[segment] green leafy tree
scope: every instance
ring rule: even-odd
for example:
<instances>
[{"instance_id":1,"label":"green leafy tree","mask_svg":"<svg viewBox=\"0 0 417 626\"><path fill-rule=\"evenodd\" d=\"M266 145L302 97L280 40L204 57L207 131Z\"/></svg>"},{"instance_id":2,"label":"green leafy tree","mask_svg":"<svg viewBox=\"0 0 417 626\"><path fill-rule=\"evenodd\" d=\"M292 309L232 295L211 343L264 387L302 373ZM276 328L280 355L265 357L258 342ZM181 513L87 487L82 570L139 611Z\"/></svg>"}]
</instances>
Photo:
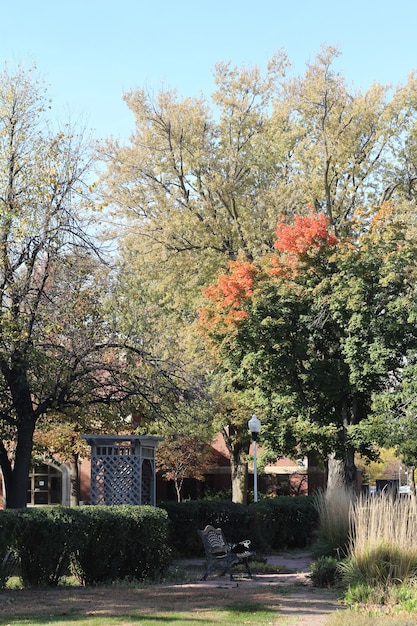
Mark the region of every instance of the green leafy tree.
<instances>
[{"instance_id":1,"label":"green leafy tree","mask_svg":"<svg viewBox=\"0 0 417 626\"><path fill-rule=\"evenodd\" d=\"M415 353L409 352L404 362L400 377L391 377L390 386L384 393L374 398L372 414L363 427L376 441L390 444L397 457L401 458L402 462L408 469L407 477L412 496L416 497L415 473L417 466L417 421L416 416L417 408L416 365Z\"/></svg>"},{"instance_id":2,"label":"green leafy tree","mask_svg":"<svg viewBox=\"0 0 417 626\"><path fill-rule=\"evenodd\" d=\"M205 291L209 304L200 314L201 324L208 340L215 348L219 367L231 389L245 390L253 395L252 406L263 419L262 438L278 454L286 453L293 455L316 450L343 463L346 481L352 484L356 479L354 456L355 450L371 454L370 444L357 426L370 415L374 396L385 392L393 376L401 377L405 354L417 348L415 273L417 249L414 238L415 218L413 206L396 207L385 205L375 214L368 231L354 240L339 240L328 230L329 219L319 214L295 218L293 224L278 223L275 255L266 257L259 267L247 264L244 273L241 264L233 265L229 274L220 276L216 284Z\"/></svg>"}]
</instances>

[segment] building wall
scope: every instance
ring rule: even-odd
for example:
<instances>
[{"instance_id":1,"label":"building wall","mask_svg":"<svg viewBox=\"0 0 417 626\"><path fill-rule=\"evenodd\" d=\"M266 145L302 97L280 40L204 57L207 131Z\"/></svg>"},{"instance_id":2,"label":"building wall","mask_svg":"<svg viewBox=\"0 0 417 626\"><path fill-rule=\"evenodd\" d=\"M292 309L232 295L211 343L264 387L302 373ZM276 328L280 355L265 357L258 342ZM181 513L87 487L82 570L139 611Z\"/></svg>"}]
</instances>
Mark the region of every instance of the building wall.
<instances>
[{"instance_id":1,"label":"building wall","mask_svg":"<svg viewBox=\"0 0 417 626\"><path fill-rule=\"evenodd\" d=\"M91 469L90 459L82 459L80 462L79 474L80 478L80 503L88 503L90 498L90 491Z\"/></svg>"}]
</instances>

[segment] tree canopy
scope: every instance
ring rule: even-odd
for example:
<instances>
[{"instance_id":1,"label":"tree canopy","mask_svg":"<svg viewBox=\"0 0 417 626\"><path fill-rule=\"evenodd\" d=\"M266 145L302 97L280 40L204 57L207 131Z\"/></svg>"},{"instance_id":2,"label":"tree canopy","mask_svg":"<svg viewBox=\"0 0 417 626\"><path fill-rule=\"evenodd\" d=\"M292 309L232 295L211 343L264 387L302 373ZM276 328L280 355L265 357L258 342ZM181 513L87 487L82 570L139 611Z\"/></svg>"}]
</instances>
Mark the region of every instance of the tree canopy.
<instances>
[{"instance_id":1,"label":"tree canopy","mask_svg":"<svg viewBox=\"0 0 417 626\"><path fill-rule=\"evenodd\" d=\"M266 256L255 264L236 262L231 265L229 273L220 276L215 284L205 289L208 305L200 311L201 326L216 352L219 367L230 388L246 392L253 407L263 419L263 439L276 453L295 455L317 450L326 455L334 454L343 461L350 481L355 481L354 452L371 453L371 443L356 427L371 416L375 397L388 391L395 380L402 384L405 362L417 349L416 312L416 274L415 211L412 205L398 207L385 203L374 215L366 231L353 238L336 238L330 231L330 219L323 214L296 216L292 224L278 223L274 254Z\"/></svg>"},{"instance_id":2,"label":"tree canopy","mask_svg":"<svg viewBox=\"0 0 417 626\"><path fill-rule=\"evenodd\" d=\"M102 156L107 166L100 185L103 205L117 217L121 264L132 276L154 308L150 324L155 324L159 341L176 350L203 382L212 382L213 410L231 452L232 463L243 467L250 441L246 424L254 401L249 392L230 387L224 370L216 376L216 359L210 359L196 332L196 311L204 306L202 290L226 272L230 262L237 262L241 272L274 251L276 223L288 225L293 216L300 220L312 209L329 220L329 235L356 245L356 239L368 231L373 215L384 202L392 201L396 207L415 202L416 162L416 77L412 74L405 85L395 86L373 84L364 92L354 89L335 68L339 51L324 46L302 75L295 76L284 51L275 54L265 71L255 67L236 68L221 62L214 69L216 88L211 97L180 98L173 88L151 94L140 88L125 94L125 102L134 115L134 131L126 146L111 138L103 147ZM303 351L301 330L290 325L290 312L295 306L300 320L311 305L294 291L287 293L289 313L281 330L299 334L298 350ZM354 339L349 339L343 349L351 352L352 369L355 351ZM342 324L342 304L338 313L334 311L334 324ZM329 441L329 433L317 430L317 437ZM346 276L352 258L345 252ZM240 494L244 491L245 472L239 472L242 478ZM341 286L333 301L342 302ZM360 330L356 353L364 339ZM329 351L329 369L336 359ZM349 333L354 331L353 313ZM280 404L279 412L286 411L285 404ZM240 312L228 309L232 317ZM303 331L308 340L307 326Z\"/></svg>"},{"instance_id":3,"label":"tree canopy","mask_svg":"<svg viewBox=\"0 0 417 626\"><path fill-rule=\"evenodd\" d=\"M134 130L126 146L111 138L99 150L106 167L97 186L91 185L95 151L83 129L52 125L45 88L32 71L2 72L0 76L0 459L8 506L24 506L35 427L62 420L62 432L74 432L91 418L117 431L127 413L170 421L176 409L193 412L191 400L209 406L217 430L222 432L231 457L234 500L245 501L249 443L247 420L254 409L262 418L264 439L277 454L313 450L342 457L348 472L353 471L353 450L369 453L369 443L382 432L378 420L392 410L397 418L391 434L407 459L414 455L413 438L415 346L415 217L417 157L416 76L396 88L375 84L363 92L354 90L335 69L338 51L325 46L301 76L295 76L284 52L277 53L263 72L257 67L234 68L223 62L214 67L216 89L211 97L180 98L175 90L165 89L154 95L140 89L125 94L126 103L134 115ZM98 246L98 208L114 219L111 264ZM204 440L205 421L195 437ZM197 330L204 329L207 345Z\"/></svg>"},{"instance_id":4,"label":"tree canopy","mask_svg":"<svg viewBox=\"0 0 417 626\"><path fill-rule=\"evenodd\" d=\"M172 368L145 350L141 344L121 333L106 310L105 299L110 274L97 245L97 231L90 188L93 150L87 136L68 125L58 130L49 125L46 115L49 106L42 85L30 71L20 70L12 76L5 69L0 76L0 425L1 429L0 460L8 508L26 506L27 484L35 428L42 416L74 413L74 409L87 411L89 406L128 402L134 398L136 407L141 404L154 409L164 392L178 398L178 388Z\"/></svg>"}]
</instances>

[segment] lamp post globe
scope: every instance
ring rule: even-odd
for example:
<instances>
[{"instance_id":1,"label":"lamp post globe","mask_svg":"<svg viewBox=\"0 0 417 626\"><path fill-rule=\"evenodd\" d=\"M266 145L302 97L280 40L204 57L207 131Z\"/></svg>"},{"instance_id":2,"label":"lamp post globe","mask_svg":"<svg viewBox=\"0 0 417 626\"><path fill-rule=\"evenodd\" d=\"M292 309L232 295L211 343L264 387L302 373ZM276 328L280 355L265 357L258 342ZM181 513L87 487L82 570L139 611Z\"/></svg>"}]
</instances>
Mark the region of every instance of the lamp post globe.
<instances>
[{"instance_id":1,"label":"lamp post globe","mask_svg":"<svg viewBox=\"0 0 417 626\"><path fill-rule=\"evenodd\" d=\"M248 422L248 428L251 433L254 447L254 502L258 502L258 496L257 473L257 440L261 425L260 421L254 413L251 418Z\"/></svg>"},{"instance_id":2,"label":"lamp post globe","mask_svg":"<svg viewBox=\"0 0 417 626\"><path fill-rule=\"evenodd\" d=\"M253 440L256 441L257 439L258 434L260 430L261 424L260 420L257 418L256 414L253 414L251 418L248 422L248 427L252 435Z\"/></svg>"}]
</instances>

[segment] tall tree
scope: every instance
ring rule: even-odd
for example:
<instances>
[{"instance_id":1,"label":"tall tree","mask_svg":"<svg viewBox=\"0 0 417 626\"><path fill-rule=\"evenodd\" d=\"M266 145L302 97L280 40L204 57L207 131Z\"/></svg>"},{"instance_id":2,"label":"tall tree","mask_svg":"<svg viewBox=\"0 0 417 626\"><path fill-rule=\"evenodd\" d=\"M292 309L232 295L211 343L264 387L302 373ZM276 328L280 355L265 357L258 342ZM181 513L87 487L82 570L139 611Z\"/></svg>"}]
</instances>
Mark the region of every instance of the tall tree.
<instances>
[{"instance_id":1,"label":"tall tree","mask_svg":"<svg viewBox=\"0 0 417 626\"><path fill-rule=\"evenodd\" d=\"M415 283L417 248L413 234L415 227L414 205L399 207L384 205L375 215L368 231L355 239L338 240L328 230L329 220L323 215L297 217L291 225L280 223L277 228L276 254L266 257L261 266L234 264L229 274L220 276L216 284L206 290L209 305L200 312L201 324L210 342L216 348L219 366L230 387L253 394L253 407L263 418L263 438L276 453L300 454L315 449L326 455L333 455L344 463L346 481L353 484L356 479L354 460L355 448L366 454L370 442L355 428L370 415L374 396L385 392L394 376L401 380L406 354L417 349L415 321L417 298Z\"/></svg>"},{"instance_id":2,"label":"tall tree","mask_svg":"<svg viewBox=\"0 0 417 626\"><path fill-rule=\"evenodd\" d=\"M76 199L82 198L85 187L82 182L90 165L85 142L68 127L63 131L51 132L46 125L44 115L47 105L42 86L27 72L20 70L13 76L4 70L0 79L0 373L1 420L7 431L12 430L14 444L8 453L5 443L0 445L0 459L6 490L7 506L21 507L26 505L27 478L31 459L32 440L36 422L39 416L52 406L55 398L43 393L39 370L42 366L44 352L38 340L45 337L43 310L48 300L46 292L51 273L59 258L78 244L85 248L87 224L83 225Z\"/></svg>"},{"instance_id":3,"label":"tall tree","mask_svg":"<svg viewBox=\"0 0 417 626\"><path fill-rule=\"evenodd\" d=\"M48 107L43 88L29 72L22 70L11 76L6 70L0 75L0 424L1 428L0 459L7 507L18 508L26 506L27 485L35 427L41 417L52 412L57 415L99 403L103 405L135 399L135 404L142 403L153 409L164 391L178 397L178 390L168 368L145 352L139 341L128 341L112 324L103 304L106 271L91 236L96 230L90 207L88 178L91 174L91 147L84 136L76 134L70 126L56 132L49 128L45 116Z\"/></svg>"},{"instance_id":4,"label":"tall tree","mask_svg":"<svg viewBox=\"0 0 417 626\"><path fill-rule=\"evenodd\" d=\"M316 209L327 214L334 229L342 234L349 232L351 219L360 206L378 206L386 200L404 197L415 198L416 167L415 152L415 134L416 118L415 101L417 86L416 78L412 74L404 86L400 85L394 90L390 85L373 84L363 93L349 89L342 75L333 68L340 53L333 47L323 47L314 63L308 64L304 76L290 77L283 83L281 95L276 102L273 112L274 126L279 134L286 124L291 138L291 150L288 156L285 199L289 194L294 204L280 203L282 213L292 211L293 207L312 203Z\"/></svg>"},{"instance_id":5,"label":"tall tree","mask_svg":"<svg viewBox=\"0 0 417 626\"><path fill-rule=\"evenodd\" d=\"M364 93L352 91L334 68L339 53L334 48L323 48L301 77L287 76L288 60L282 51L275 56L264 73L257 68L232 68L230 64L220 63L215 68L216 89L211 99L205 97L180 99L174 89L162 91L154 96L140 89L126 94L124 99L134 116L134 130L127 146L110 139L103 147L102 155L107 167L102 182L103 203L111 206L123 226L120 239L123 267L137 274L150 299L160 311L156 323L170 339L171 346L178 340L179 351L190 350L187 356L199 372L210 374L211 365L195 331L195 312L202 304L202 291L229 262L239 259L252 262L273 249L274 226L280 217L295 215L309 203L329 217L334 231L343 236L355 230L360 207L377 206L382 199L413 199L416 168L416 80L412 75L406 85L393 90L387 86L373 85ZM246 424L249 408L238 398L241 421L239 428L228 422L229 410L224 414L222 426L235 434L228 444L240 454L230 456L241 466L235 473L243 478L233 497L240 499L245 481L244 459L249 445ZM366 224L366 215L359 222Z\"/></svg>"},{"instance_id":6,"label":"tall tree","mask_svg":"<svg viewBox=\"0 0 417 626\"><path fill-rule=\"evenodd\" d=\"M221 63L216 69L217 92L214 96L219 116L217 121L203 98L178 101L175 91L162 92L154 99L142 91L126 94L126 100L135 116L135 132L130 146L120 147L116 142L104 146L108 165L105 199L129 220L123 243L126 249L120 253L125 258L124 267L139 276L140 292L146 291L148 301L156 304L166 318L160 337L168 336L171 348L177 345L177 354L185 357L184 346L189 346L188 359L196 371L208 372L210 368L196 335L190 340L196 309L201 300L201 290L215 274L218 268L241 252L250 259L270 247L274 231L268 230L267 203L263 204L264 210L257 209L262 193L268 193L268 176L275 176L266 147L265 137L266 111L273 92L271 77L263 79L258 70L237 70ZM274 67L275 71L286 62L277 58ZM249 442L245 433L244 442L248 452ZM159 331L158 315L153 318Z\"/></svg>"}]
</instances>

